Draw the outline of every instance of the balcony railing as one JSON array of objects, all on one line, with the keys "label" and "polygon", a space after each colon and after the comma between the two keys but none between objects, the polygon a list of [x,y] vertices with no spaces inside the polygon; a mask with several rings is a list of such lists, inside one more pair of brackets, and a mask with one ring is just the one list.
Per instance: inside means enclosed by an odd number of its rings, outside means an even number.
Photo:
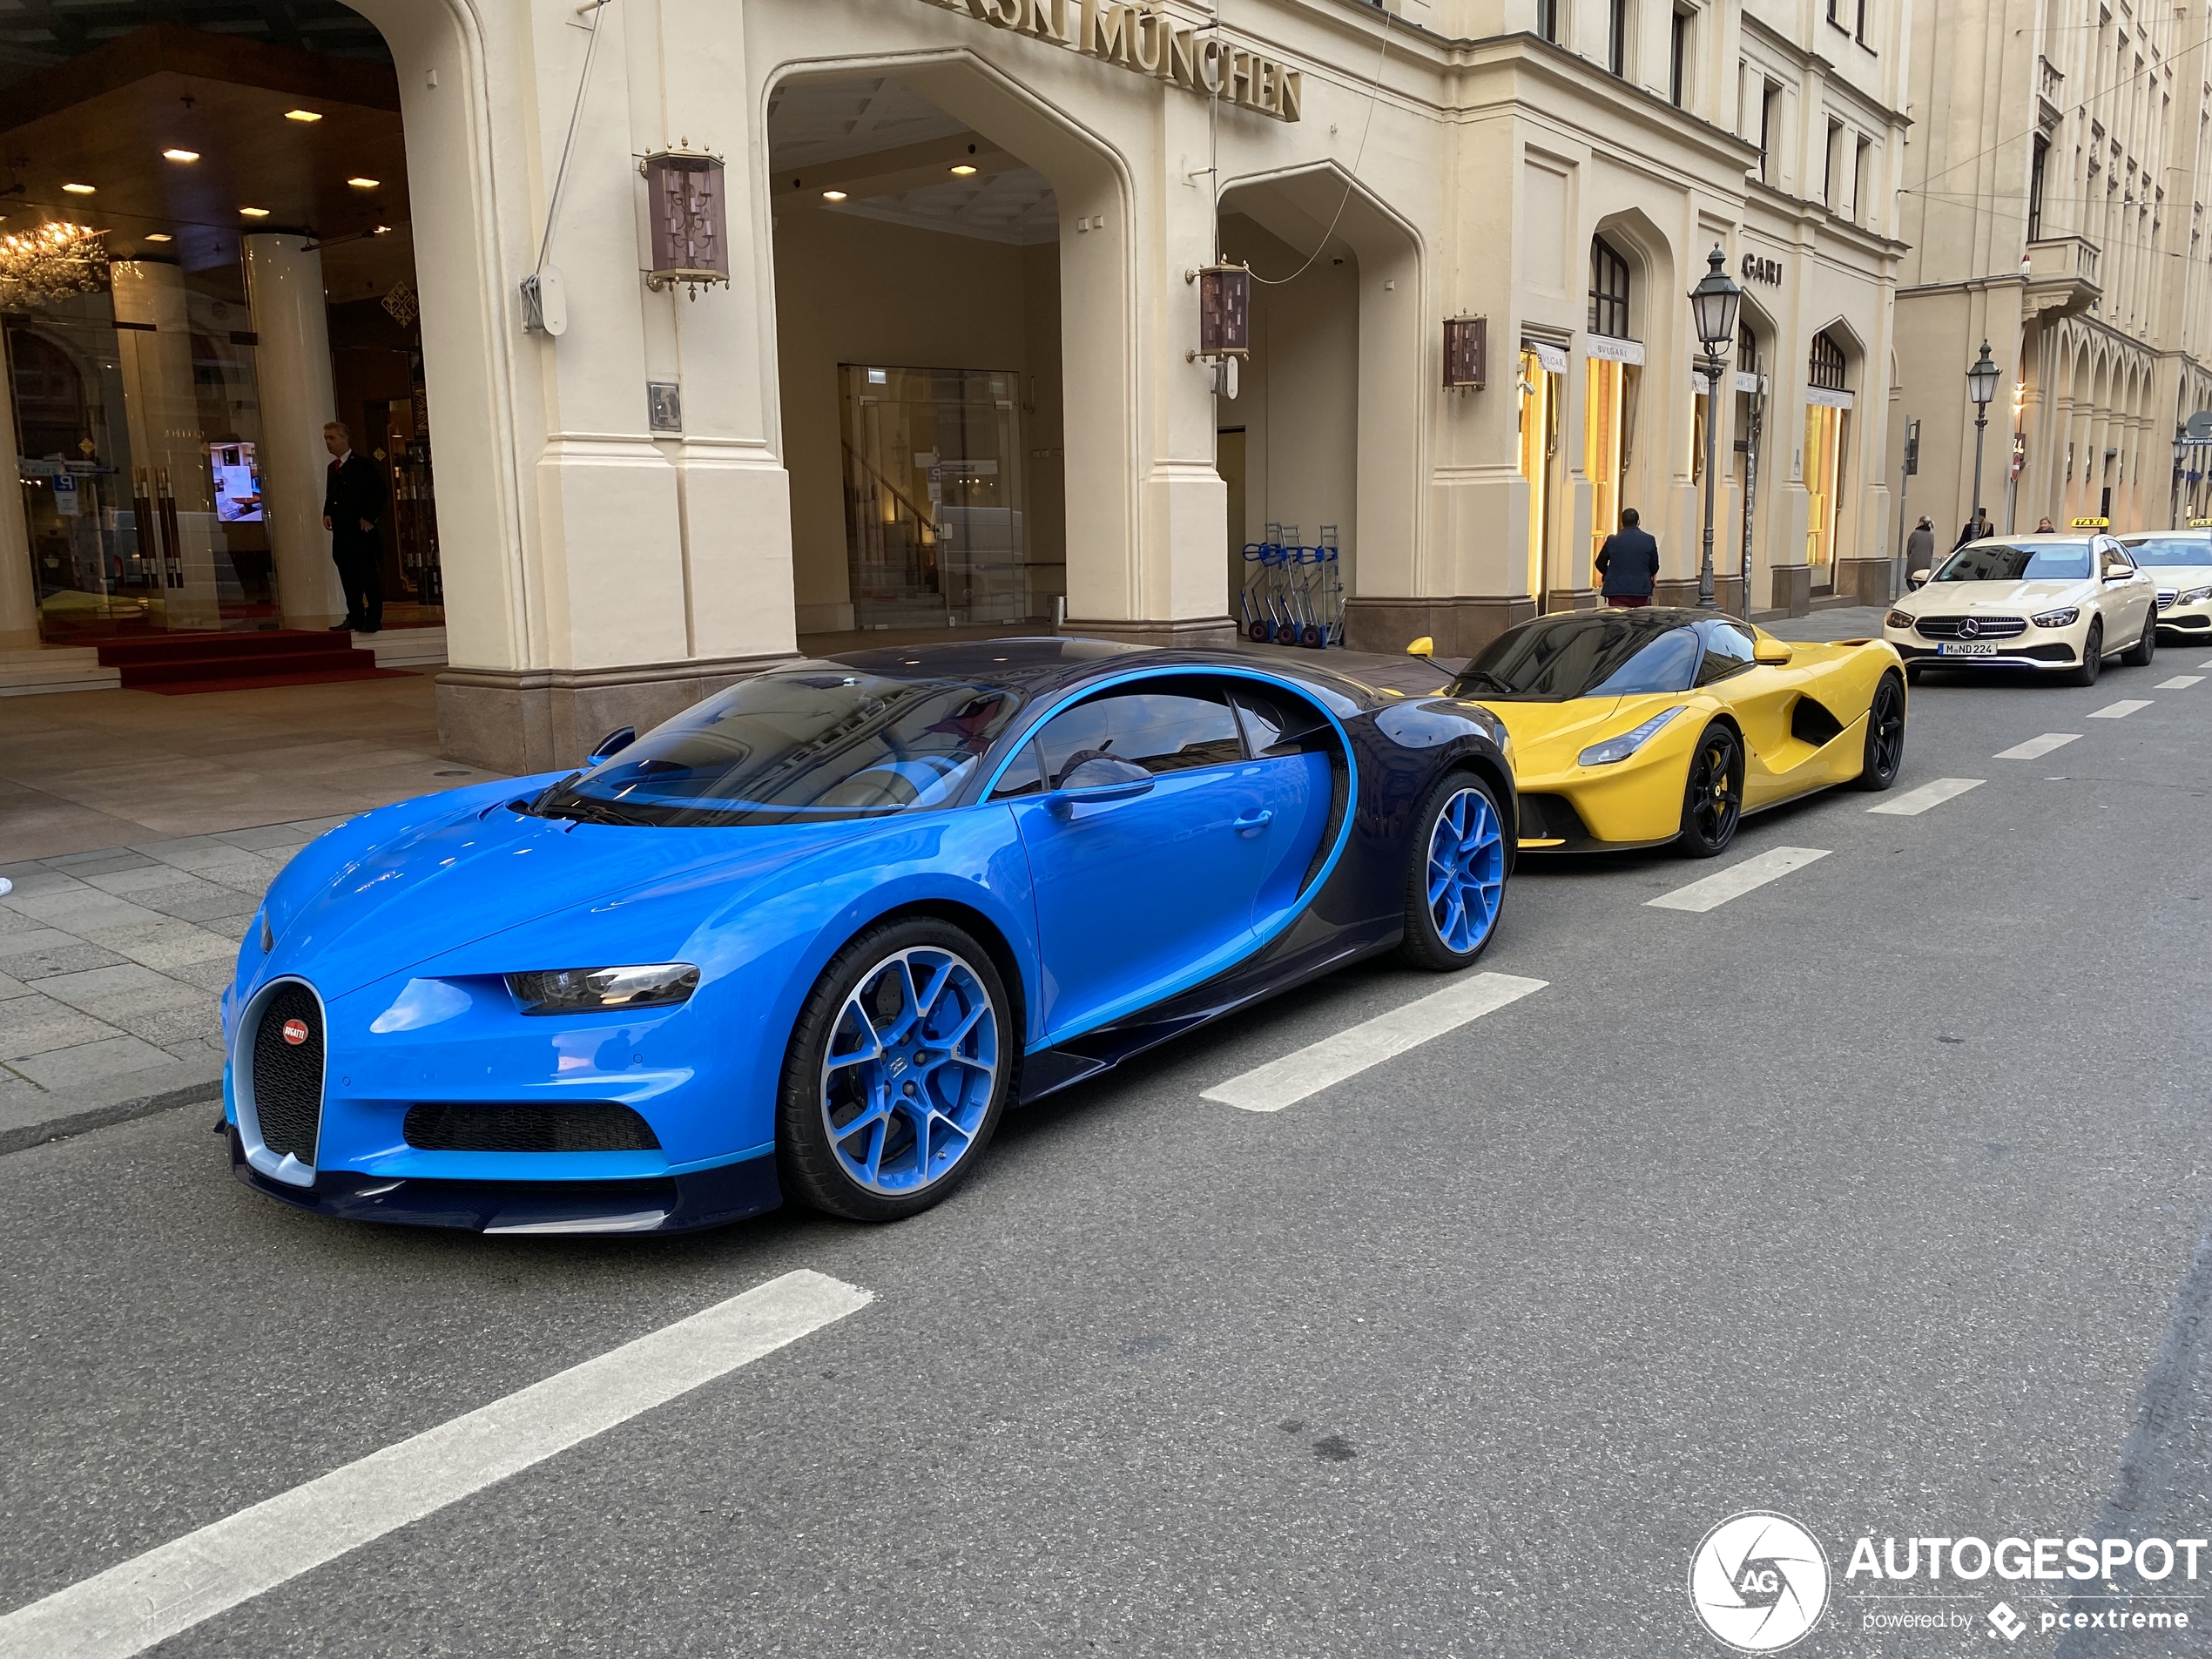
[{"label": "balcony railing", "polygon": [[2027,246],[2026,272],[2028,303],[2038,312],[2054,310],[2069,313],[2085,310],[2101,295],[2101,251],[2096,245],[2077,235],[2033,239]]}]

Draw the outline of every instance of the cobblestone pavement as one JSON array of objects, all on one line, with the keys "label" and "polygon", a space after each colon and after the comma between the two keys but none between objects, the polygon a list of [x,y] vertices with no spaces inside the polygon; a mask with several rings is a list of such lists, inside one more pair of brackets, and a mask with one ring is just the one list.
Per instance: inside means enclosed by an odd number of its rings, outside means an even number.
[{"label": "cobblestone pavement", "polygon": [[0,1106],[16,1116],[49,1095],[156,1086],[219,1076],[222,1055],[216,1001],[233,972],[237,948],[267,886],[297,849],[343,818],[321,818],[0,865],[15,890],[0,900]]}]

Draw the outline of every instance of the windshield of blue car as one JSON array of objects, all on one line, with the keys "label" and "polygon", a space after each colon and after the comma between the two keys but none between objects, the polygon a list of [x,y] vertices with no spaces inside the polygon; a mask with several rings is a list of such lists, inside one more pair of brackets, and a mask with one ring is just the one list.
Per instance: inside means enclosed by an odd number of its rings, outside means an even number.
[{"label": "windshield of blue car", "polygon": [[2122,543],[2134,562],[2142,566],[2190,567],[2212,566],[2212,536],[2201,535],[2188,536],[2130,538]]},{"label": "windshield of blue car", "polygon": [[1455,683],[1453,695],[1475,700],[1561,701],[1585,696],[1615,696],[1685,691],[1691,685],[1703,654],[1695,631],[1683,623],[1681,612],[1608,610],[1572,613],[1525,623],[1493,640],[1468,663]]},{"label": "windshield of blue car", "polygon": [[1936,583],[1991,581],[2056,580],[2085,580],[2091,575],[2091,550],[2087,541],[2013,544],[1999,542],[1976,542],[1957,550],[1934,572],[1932,580]]},{"label": "windshield of blue car", "polygon": [[600,764],[549,789],[533,806],[538,814],[607,823],[687,826],[830,821],[873,818],[928,810],[953,801],[1022,706],[1023,696],[1011,689],[941,678],[893,679],[833,664],[810,664],[746,679],[644,735]]}]

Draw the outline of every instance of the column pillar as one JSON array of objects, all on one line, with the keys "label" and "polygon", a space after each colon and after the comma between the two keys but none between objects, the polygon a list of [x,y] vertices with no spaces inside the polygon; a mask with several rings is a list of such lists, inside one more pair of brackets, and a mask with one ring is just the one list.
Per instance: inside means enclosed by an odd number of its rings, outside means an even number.
[{"label": "column pillar", "polygon": [[[26,513],[17,489],[13,499],[0,502],[0,651],[37,649],[40,644],[37,624],[37,590],[33,574]],[[0,459],[21,453],[15,420],[12,383],[0,387]]]},{"label": "column pillar", "polygon": [[177,572],[165,571],[162,598],[165,626],[173,629],[217,629],[220,624],[215,566],[216,523],[207,451],[201,439],[185,293],[179,266],[142,260],[115,262],[111,267],[111,296],[132,469],[146,475],[141,498],[147,506],[135,527],[142,553],[166,553],[177,561]]},{"label": "column pillar", "polygon": [[[320,515],[328,461],[320,428],[334,417],[334,395],[320,255],[296,234],[270,233],[241,238],[250,310],[257,336],[256,375],[261,413],[260,474],[266,527],[274,561],[278,597],[287,627],[325,629],[342,618],[346,608]],[[356,446],[367,446],[370,435],[353,434]]]}]

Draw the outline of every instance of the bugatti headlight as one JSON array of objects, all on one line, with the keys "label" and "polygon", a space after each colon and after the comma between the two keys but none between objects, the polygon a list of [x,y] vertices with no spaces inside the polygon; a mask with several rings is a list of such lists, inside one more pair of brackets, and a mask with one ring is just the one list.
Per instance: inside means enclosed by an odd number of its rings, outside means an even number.
[{"label": "bugatti headlight", "polygon": [[1912,631],[1915,625],[1915,619],[1913,616],[1900,610],[1893,610],[1888,612],[1885,619],[1885,626],[1904,631]]},{"label": "bugatti headlight", "polygon": [[2203,603],[2212,598],[2212,586],[2194,588],[2180,594],[2175,603],[2182,606]]},{"label": "bugatti headlight", "polygon": [[2048,628],[2060,628],[2073,625],[2079,618],[2080,609],[2077,606],[2068,606],[2033,615],[2031,619],[2038,626]]},{"label": "bugatti headlight", "polygon": [[506,974],[507,987],[525,1015],[550,1015],[650,1008],[679,1005],[691,998],[699,981],[699,968],[685,962],[516,973]]},{"label": "bugatti headlight", "polygon": [[1586,748],[1578,756],[1579,764],[1586,767],[1615,764],[1631,757],[1683,711],[1679,706],[1664,710],[1626,733]]}]

